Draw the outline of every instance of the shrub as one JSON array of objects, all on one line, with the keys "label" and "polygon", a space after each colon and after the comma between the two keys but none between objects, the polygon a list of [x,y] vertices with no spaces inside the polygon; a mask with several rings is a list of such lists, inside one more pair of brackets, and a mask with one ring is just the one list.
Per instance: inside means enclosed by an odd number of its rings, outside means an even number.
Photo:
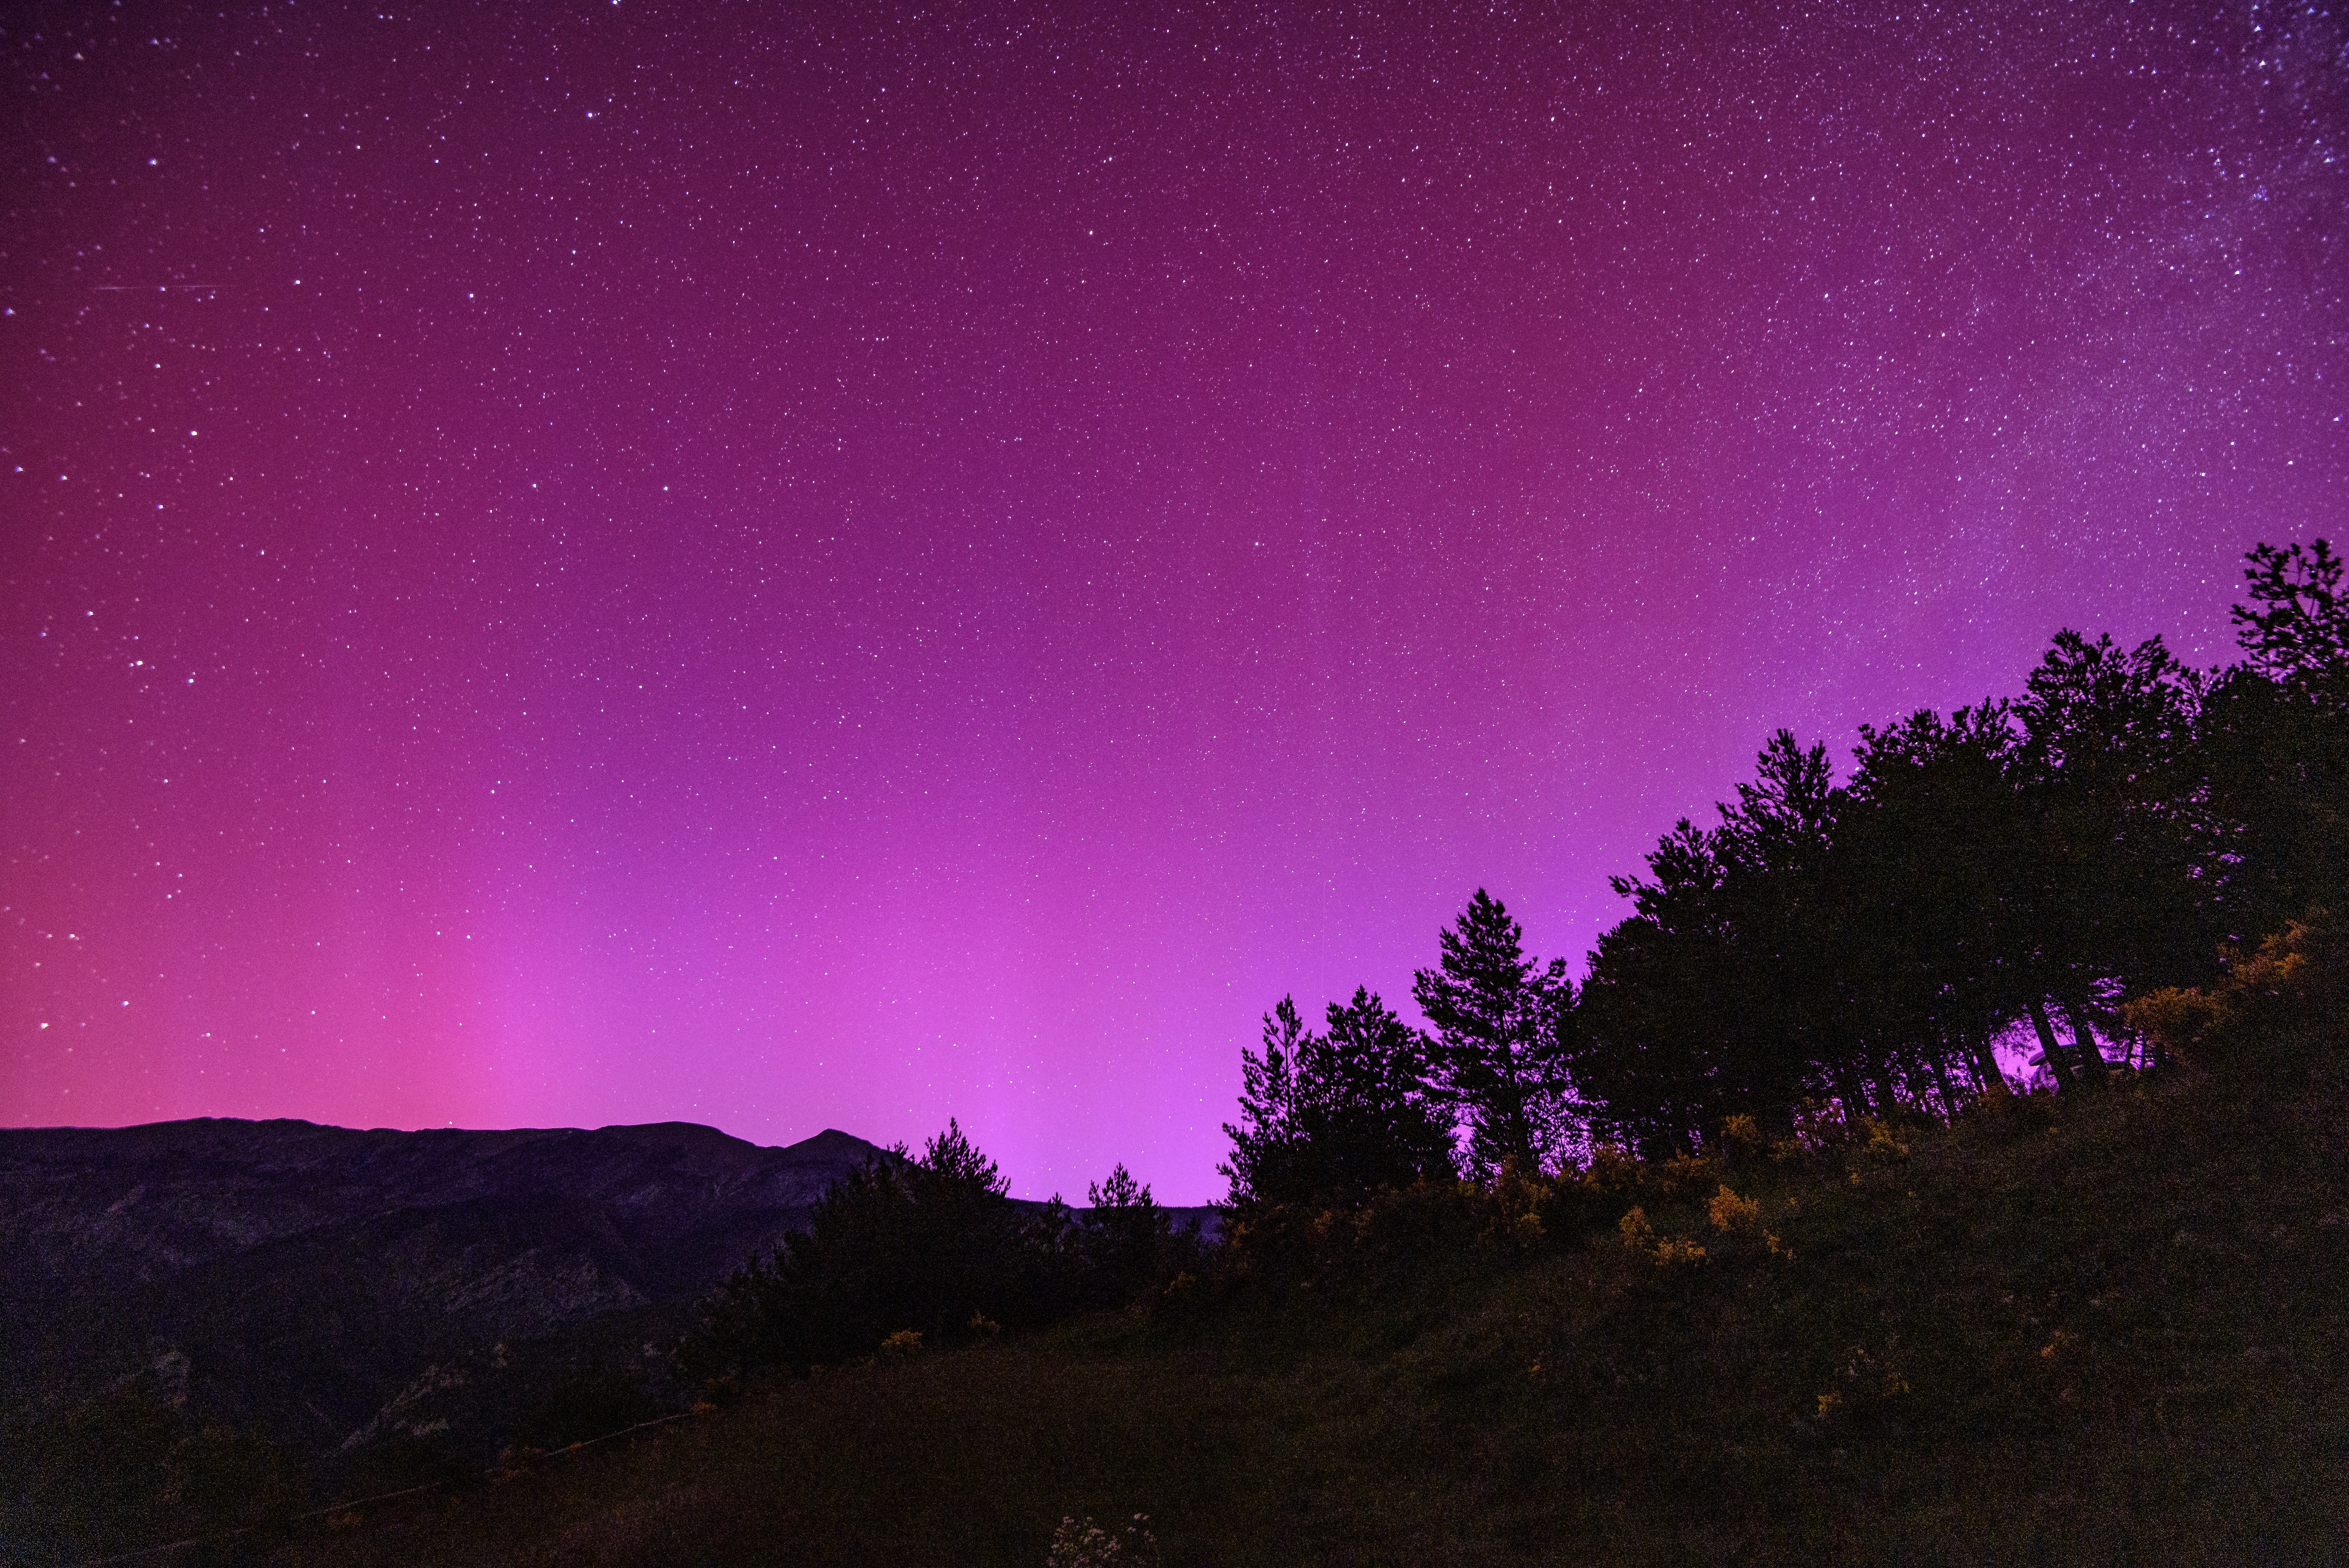
[{"label": "shrub", "polygon": [[1601,1143],[1593,1147],[1588,1162],[1581,1175],[1582,1183],[1599,1191],[1609,1193],[1637,1190],[1642,1183],[1643,1167],[1634,1155],[1619,1145]]},{"label": "shrub", "polygon": [[1480,1194],[1480,1206],[1486,1217],[1479,1237],[1487,1243],[1522,1250],[1535,1246],[1544,1238],[1546,1229],[1539,1212],[1550,1194],[1551,1184],[1537,1171],[1528,1173],[1513,1159],[1505,1161],[1498,1175]]},{"label": "shrub", "polygon": [[1718,1169],[1718,1161],[1705,1156],[1677,1154],[1652,1169],[1652,1175],[1661,1191],[1669,1195],[1692,1186],[1697,1186],[1714,1176]]},{"label": "shrub", "polygon": [[1869,1155],[1893,1159],[1904,1158],[1909,1151],[1909,1144],[1899,1140],[1894,1134],[1891,1124],[1883,1119],[1871,1116],[1859,1119],[1859,1126],[1865,1130],[1867,1139],[1863,1151]]},{"label": "shrub", "polygon": [[1659,1236],[1642,1208],[1635,1205],[1619,1222],[1618,1232],[1625,1247],[1669,1268],[1702,1263],[1707,1255],[1706,1249],[1685,1236]]},{"label": "shrub", "polygon": [[1149,1530],[1147,1515],[1136,1514],[1124,1531],[1113,1532],[1097,1526],[1089,1516],[1080,1523],[1074,1517],[1064,1517],[1054,1535],[1047,1568],[1155,1568],[1160,1560],[1156,1539]]},{"label": "shrub", "polygon": [[1723,1121],[1720,1144],[1725,1157],[1731,1163],[1745,1163],[1766,1152],[1768,1141],[1761,1132],[1754,1117],[1744,1112],[1729,1115]]},{"label": "shrub", "polygon": [[2318,909],[2265,939],[2252,954],[2230,953],[2226,972],[2217,983],[2199,989],[2164,988],[2124,1004],[2123,1020],[2149,1037],[2159,1057],[2209,1070],[2244,1069],[2340,1057],[2344,1046],[2344,1019],[2349,1019],[2349,935],[2330,911]]},{"label": "shrub", "polygon": [[974,1332],[978,1320],[1036,1324],[1068,1312],[1065,1205],[1031,1222],[1011,1202],[998,1170],[951,1121],[916,1161],[901,1147],[840,1179],[817,1203],[806,1230],[791,1233],[771,1257],[739,1271],[705,1299],[678,1354],[688,1373],[706,1377],[775,1365],[798,1367],[870,1356],[899,1330],[919,1334],[926,1344],[949,1344]]},{"label": "shrub", "polygon": [[1724,1183],[1708,1204],[1708,1217],[1715,1228],[1732,1235],[1750,1236],[1759,1230],[1760,1206],[1756,1201],[1741,1197]]}]

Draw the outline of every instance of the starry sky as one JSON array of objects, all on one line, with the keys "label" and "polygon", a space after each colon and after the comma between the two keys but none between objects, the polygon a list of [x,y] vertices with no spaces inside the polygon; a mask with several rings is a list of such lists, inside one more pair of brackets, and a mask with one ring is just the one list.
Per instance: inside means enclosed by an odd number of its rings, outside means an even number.
[{"label": "starry sky", "polygon": [[1681,814],[1708,814],[1775,726],[1846,748],[1858,723],[2011,692],[2058,627],[2167,637],[2196,663],[2222,659],[2245,548],[2343,529],[2349,483],[2349,18],[2319,4],[1224,5],[248,3],[84,4],[9,8],[0,171],[0,1123],[110,1125],[212,1113],[412,1128],[699,1120],[767,1144],[839,1127],[886,1143],[960,1121],[1025,1195],[1075,1194],[1122,1159],[1172,1202],[1211,1199],[1244,1046],[1284,992],[1312,1012],[1365,983],[1397,1003],[1476,887],[1506,900],[1537,953],[1578,957],[1624,910],[1608,889]]}]

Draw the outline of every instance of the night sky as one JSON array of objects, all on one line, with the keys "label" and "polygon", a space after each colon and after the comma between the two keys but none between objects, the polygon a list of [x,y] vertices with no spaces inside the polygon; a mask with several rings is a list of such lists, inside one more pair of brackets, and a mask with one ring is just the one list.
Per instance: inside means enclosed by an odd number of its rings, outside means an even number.
[{"label": "night sky", "polygon": [[155,6],[88,3],[8,10],[0,304],[0,1123],[120,1124],[208,1113],[410,1128],[698,1120],[770,1144],[837,1126],[886,1143],[960,1121],[1025,1195],[1076,1194],[1122,1159],[1170,1202],[1206,1201],[1257,1016],[1291,990],[1309,1013],[1363,982],[1407,1007],[1410,976],[1477,886],[1506,901],[1537,953],[1578,957],[1624,907],[1607,889],[1681,814],[1710,815],[1778,725],[1846,752],[1857,724],[2008,693],[2065,624],[2219,661],[2249,545],[2349,531],[2349,17],[2304,5],[1595,5],[1395,8],[611,4]]}]

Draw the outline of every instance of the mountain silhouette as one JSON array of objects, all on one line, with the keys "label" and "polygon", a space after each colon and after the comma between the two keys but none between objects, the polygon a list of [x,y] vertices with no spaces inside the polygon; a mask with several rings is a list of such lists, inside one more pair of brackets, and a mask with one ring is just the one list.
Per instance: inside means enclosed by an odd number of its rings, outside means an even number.
[{"label": "mountain silhouette", "polygon": [[402,1434],[440,1433],[460,1448],[495,1444],[528,1424],[533,1403],[588,1367],[629,1367],[621,1408],[675,1403],[665,1352],[695,1301],[714,1281],[779,1242],[838,1176],[887,1151],[836,1129],[784,1148],[764,1148],[694,1123],[517,1130],[356,1130],[293,1120],[200,1119],[117,1129],[0,1130],[0,1305],[19,1353],[0,1357],[0,1400],[17,1409],[58,1408],[112,1393],[140,1392],[313,1450],[351,1449]]}]

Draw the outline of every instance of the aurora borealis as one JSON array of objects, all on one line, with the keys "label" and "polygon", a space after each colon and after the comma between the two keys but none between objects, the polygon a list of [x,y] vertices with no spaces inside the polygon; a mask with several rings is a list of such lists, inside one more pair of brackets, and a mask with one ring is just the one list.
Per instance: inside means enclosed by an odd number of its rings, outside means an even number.
[{"label": "aurora borealis", "polygon": [[2349,19],[2319,5],[1210,7],[562,5],[272,5],[29,6],[8,20],[0,370],[0,1122],[105,1125],[213,1114],[395,1126],[701,1121],[771,1144],[836,1126],[886,1143],[959,1120],[1026,1195],[1076,1194],[1121,1159],[1173,1202],[1210,1199],[1244,1044],[1284,992],[1310,1013],[1364,982],[1396,1003],[1476,887],[1505,899],[1537,953],[1578,955],[1623,906],[1606,886],[1676,820],[1726,796],[1776,726],[1846,750],[1857,724],[2008,692],[2063,625],[2220,660],[2246,548],[2342,530],[2349,510]]}]

